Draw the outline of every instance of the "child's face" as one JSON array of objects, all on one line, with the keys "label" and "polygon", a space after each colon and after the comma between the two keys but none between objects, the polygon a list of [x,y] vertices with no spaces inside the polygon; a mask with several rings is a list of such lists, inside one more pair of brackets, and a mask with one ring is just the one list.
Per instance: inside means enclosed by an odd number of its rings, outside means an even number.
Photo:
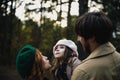
[{"label": "child's face", "polygon": [[57,45],[55,49],[54,56],[56,58],[60,58],[64,56],[64,54],[66,47],[65,45],[58,45],[58,47]]}]

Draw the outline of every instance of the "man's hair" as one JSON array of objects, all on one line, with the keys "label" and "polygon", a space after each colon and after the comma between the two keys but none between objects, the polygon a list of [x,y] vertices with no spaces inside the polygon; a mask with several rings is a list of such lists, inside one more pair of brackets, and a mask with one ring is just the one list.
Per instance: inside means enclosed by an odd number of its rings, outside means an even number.
[{"label": "man's hair", "polygon": [[83,14],[85,15],[80,16],[75,26],[75,31],[77,34],[78,35],[84,37],[86,40],[90,38],[95,37],[96,41],[100,44],[102,44],[108,42],[112,36],[112,33],[114,29],[113,25],[110,19],[102,12],[91,12],[87,13]]}]

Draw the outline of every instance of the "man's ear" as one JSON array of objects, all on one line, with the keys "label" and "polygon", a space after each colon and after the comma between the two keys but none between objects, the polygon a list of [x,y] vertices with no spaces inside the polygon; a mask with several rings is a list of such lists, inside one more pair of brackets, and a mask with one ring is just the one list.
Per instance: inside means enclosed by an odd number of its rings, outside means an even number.
[{"label": "man's ear", "polygon": [[95,37],[92,37],[87,40],[91,43],[96,42]]},{"label": "man's ear", "polygon": [[91,40],[92,42],[96,42],[96,41],[95,37],[92,37]]},{"label": "man's ear", "polygon": [[92,51],[100,45],[101,44],[97,43],[95,37],[91,37],[91,39],[90,37],[88,41],[91,48],[91,52]]}]

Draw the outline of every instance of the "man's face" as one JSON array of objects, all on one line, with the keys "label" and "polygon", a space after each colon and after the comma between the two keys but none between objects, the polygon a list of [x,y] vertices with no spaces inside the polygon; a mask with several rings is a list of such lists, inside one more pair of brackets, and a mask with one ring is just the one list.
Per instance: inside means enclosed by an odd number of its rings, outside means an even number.
[{"label": "man's face", "polygon": [[85,53],[89,53],[90,54],[91,53],[90,48],[90,46],[88,40],[85,40],[81,35],[80,37],[79,34],[77,39],[81,44],[83,48],[83,50]]},{"label": "man's face", "polygon": [[54,56],[56,58],[62,58],[64,55],[66,47],[65,45],[57,45],[55,49]]}]

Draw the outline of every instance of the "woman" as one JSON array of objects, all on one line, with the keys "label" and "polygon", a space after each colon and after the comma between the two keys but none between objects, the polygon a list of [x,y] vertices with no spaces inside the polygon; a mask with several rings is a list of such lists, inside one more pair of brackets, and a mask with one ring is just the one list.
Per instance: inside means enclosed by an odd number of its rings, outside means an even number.
[{"label": "woman", "polygon": [[77,47],[74,42],[70,40],[62,39],[63,40],[59,40],[55,45],[53,48],[53,56],[54,54],[53,67],[51,69],[52,73],[54,74],[55,80],[70,80],[71,78],[72,73],[75,68],[79,65],[81,61],[78,59],[78,56]]},{"label": "woman", "polygon": [[44,80],[44,75],[47,69],[48,70],[51,66],[47,57],[42,55],[42,53],[36,48],[30,45],[25,45],[19,52],[17,55],[16,60],[16,66],[17,70],[21,77],[25,80]]}]

